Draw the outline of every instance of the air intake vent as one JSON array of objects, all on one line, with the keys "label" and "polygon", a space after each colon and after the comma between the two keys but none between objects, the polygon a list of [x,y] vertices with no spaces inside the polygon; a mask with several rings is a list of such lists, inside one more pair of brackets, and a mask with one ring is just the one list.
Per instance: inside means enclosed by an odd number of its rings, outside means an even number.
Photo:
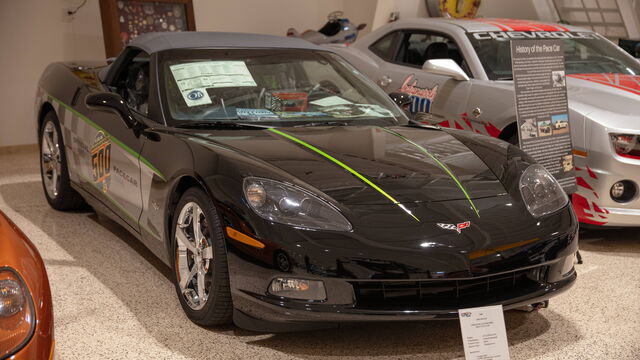
[{"label": "air intake vent", "polygon": [[356,297],[356,308],[362,309],[395,310],[404,310],[454,309],[484,305],[504,299],[517,297],[536,290],[543,286],[546,277],[547,267],[540,267],[524,270],[497,275],[487,276],[470,279],[457,280],[453,279],[418,281],[397,280],[377,281],[351,281]]}]

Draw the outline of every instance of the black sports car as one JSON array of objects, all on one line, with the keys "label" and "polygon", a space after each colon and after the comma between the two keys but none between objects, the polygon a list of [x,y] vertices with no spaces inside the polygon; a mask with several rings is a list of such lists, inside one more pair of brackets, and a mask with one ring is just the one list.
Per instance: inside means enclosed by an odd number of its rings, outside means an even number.
[{"label": "black sports car", "polygon": [[574,262],[578,238],[576,219],[565,194],[551,175],[521,150],[503,141],[469,133],[414,124],[387,95],[337,55],[300,39],[241,34],[207,33],[160,33],[140,36],[110,65],[94,63],[54,63],[47,68],[40,81],[36,110],[40,140],[42,177],[46,198],[53,208],[63,210],[89,205],[120,223],[174,270],[176,290],[184,311],[193,322],[210,327],[233,320],[238,326],[257,330],[282,331],[325,327],[348,321],[419,320],[456,317],[459,308],[501,304],[506,309],[541,303],[571,286],[575,279]]}]

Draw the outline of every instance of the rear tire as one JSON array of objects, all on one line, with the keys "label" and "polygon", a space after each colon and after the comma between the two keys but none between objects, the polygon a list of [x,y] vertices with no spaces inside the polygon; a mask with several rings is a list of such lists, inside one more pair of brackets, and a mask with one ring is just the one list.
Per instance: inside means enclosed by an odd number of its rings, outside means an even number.
[{"label": "rear tire", "polygon": [[198,188],[192,187],[183,194],[175,210],[172,227],[172,266],[174,274],[174,283],[181,306],[189,319],[196,324],[203,326],[213,326],[226,324],[232,321],[233,308],[230,289],[225,240],[220,220],[214,205],[206,193]]},{"label": "rear tire", "polygon": [[74,210],[86,207],[84,199],[71,187],[68,170],[65,147],[61,129],[58,119],[54,111],[49,111],[44,117],[39,136],[40,160],[41,173],[43,188],[47,201],[51,207],[57,210]]}]

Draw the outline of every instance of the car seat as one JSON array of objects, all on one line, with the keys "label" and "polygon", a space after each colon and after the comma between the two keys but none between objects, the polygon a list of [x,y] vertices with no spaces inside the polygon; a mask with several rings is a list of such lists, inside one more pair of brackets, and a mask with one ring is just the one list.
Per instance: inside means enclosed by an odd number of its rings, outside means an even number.
[{"label": "car seat", "polygon": [[139,112],[146,115],[148,110],[149,80],[149,62],[139,62],[141,63],[136,63],[129,67],[125,85],[125,92],[124,96],[128,106],[131,108],[135,109]]},{"label": "car seat", "polygon": [[449,48],[447,44],[443,42],[434,42],[427,47],[425,53],[424,60],[439,59],[445,59],[450,58],[449,53]]}]

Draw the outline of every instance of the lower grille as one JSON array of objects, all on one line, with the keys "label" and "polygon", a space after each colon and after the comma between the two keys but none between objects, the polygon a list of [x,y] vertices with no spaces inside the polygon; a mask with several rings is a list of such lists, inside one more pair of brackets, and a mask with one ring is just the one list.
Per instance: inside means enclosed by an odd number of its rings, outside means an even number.
[{"label": "lower grille", "polygon": [[405,309],[419,310],[424,309],[454,309],[479,306],[498,301],[524,295],[541,288],[546,277],[547,266],[507,273],[462,280],[450,279],[419,281],[401,280],[373,281],[354,281],[350,282],[354,289],[356,300],[356,308],[363,309],[388,309],[392,310]]}]

